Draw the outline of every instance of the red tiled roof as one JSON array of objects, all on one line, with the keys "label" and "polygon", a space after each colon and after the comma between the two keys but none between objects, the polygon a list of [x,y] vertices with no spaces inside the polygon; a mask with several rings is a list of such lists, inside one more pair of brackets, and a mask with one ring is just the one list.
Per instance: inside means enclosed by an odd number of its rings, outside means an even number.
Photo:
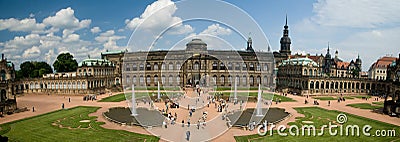
[{"label": "red tiled roof", "polygon": [[375,68],[385,68],[392,63],[392,62],[397,60],[397,58],[395,57],[383,57],[379,59],[374,63],[373,63],[372,67]]},{"label": "red tiled roof", "polygon": [[344,67],[342,68],[347,69],[350,64],[349,62],[336,62],[337,68],[341,68]]}]

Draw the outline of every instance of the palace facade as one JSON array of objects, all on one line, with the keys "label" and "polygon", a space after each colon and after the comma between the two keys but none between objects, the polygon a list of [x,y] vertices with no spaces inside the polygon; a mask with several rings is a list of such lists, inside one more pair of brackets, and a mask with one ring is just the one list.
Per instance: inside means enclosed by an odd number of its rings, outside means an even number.
[{"label": "palace facade", "polygon": [[[239,87],[255,87],[260,84],[271,89],[274,89],[274,58],[272,52],[254,52],[252,45],[252,40],[250,37],[247,42],[247,47],[245,51],[213,50],[207,50],[207,44],[200,39],[194,39],[186,44],[186,49],[182,50],[164,51],[135,52],[125,53],[122,71],[122,83],[126,86],[130,86],[133,84],[136,86],[157,86],[159,82],[163,86],[171,86],[180,87],[200,85],[204,86],[208,86],[212,85],[220,87],[230,87],[234,85],[235,79]],[[111,55],[105,55],[107,59],[111,59]]]},{"label": "palace facade", "polygon": [[40,78],[28,78],[22,79],[17,83],[16,88],[17,93],[30,93],[53,94],[90,94],[104,93],[106,88],[111,88],[115,84],[115,65],[109,61],[104,59],[85,59],[79,63],[76,72],[67,72],[63,73],[47,74]]},{"label": "palace facade", "polygon": [[15,87],[14,88],[15,80],[15,73],[14,64],[9,61],[5,58],[3,53],[2,56],[0,63],[0,115],[2,115],[9,112],[13,112],[17,107]]}]

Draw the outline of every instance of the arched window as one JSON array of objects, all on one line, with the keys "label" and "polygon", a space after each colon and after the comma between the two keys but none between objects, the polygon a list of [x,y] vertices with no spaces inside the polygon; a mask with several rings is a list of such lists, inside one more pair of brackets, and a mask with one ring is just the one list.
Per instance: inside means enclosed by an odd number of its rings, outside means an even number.
[{"label": "arched window", "polygon": [[261,67],[260,64],[257,63],[256,69],[257,71],[261,71]]},{"label": "arched window", "polygon": [[267,85],[268,87],[268,77],[266,76],[264,76],[263,82],[264,80],[264,85]]},{"label": "arched window", "polygon": [[265,63],[263,66],[263,70],[266,71],[268,70],[268,64]]},{"label": "arched window", "polygon": [[257,76],[257,84],[261,84],[261,77],[259,76]]},{"label": "arched window", "polygon": [[309,75],[307,73],[307,69],[304,69],[304,73],[302,74],[307,75]]},{"label": "arched window", "polygon": [[232,63],[230,61],[228,64],[228,70],[232,70]]},{"label": "arched window", "polygon": [[213,84],[216,84],[217,80],[217,76],[215,74],[213,77],[213,82],[212,80]]},{"label": "arched window", "polygon": [[243,76],[242,80],[242,84],[245,85],[247,84],[247,77],[245,76]]},{"label": "arched window", "polygon": [[171,75],[169,75],[169,77],[168,81],[171,86],[173,82],[173,76]]},{"label": "arched window", "polygon": [[129,84],[130,82],[130,76],[128,74],[126,77],[126,83]]},{"label": "arched window", "polygon": [[137,71],[137,64],[135,63],[133,63],[132,68],[133,71]]},{"label": "arched window", "polygon": [[310,84],[310,89],[314,89],[314,81],[311,81]]},{"label": "arched window", "polygon": [[225,76],[223,75],[221,75],[220,80],[220,84],[224,85],[225,83]]},{"label": "arched window", "polygon": [[144,77],[141,75],[139,78],[139,83],[142,84],[144,83]]},{"label": "arched window", "polygon": [[132,83],[135,84],[136,84],[137,81],[135,80],[137,80],[136,76],[133,76],[132,79]]},{"label": "arched window", "polygon": [[221,62],[220,65],[220,70],[225,70],[225,66],[224,63]]},{"label": "arched window", "polygon": [[151,70],[151,64],[150,63],[146,63],[146,70]]},{"label": "arched window", "polygon": [[175,70],[179,70],[181,65],[178,61],[176,64],[176,66]]},{"label": "arched window", "polygon": [[151,78],[149,74],[146,78],[146,83],[149,84],[151,83]]},{"label": "arched window", "polygon": [[240,70],[240,65],[241,64],[237,63],[235,65],[235,70]]},{"label": "arched window", "polygon": [[309,76],[313,76],[313,73],[312,69],[309,69]]},{"label": "arched window", "polygon": [[199,62],[196,61],[194,64],[194,68],[192,69],[196,70],[199,70],[200,69],[199,66]]},{"label": "arched window", "polygon": [[161,66],[161,70],[166,70],[166,66],[164,62],[162,62]]},{"label": "arched window", "polygon": [[173,70],[174,66],[173,68],[173,63],[171,61],[168,65],[168,70]]},{"label": "arched window", "polygon": [[139,70],[142,71],[144,70],[144,66],[142,62],[139,66]]},{"label": "arched window", "polygon": [[254,76],[251,75],[249,79],[250,85],[253,86],[254,86]]},{"label": "arched window", "polygon": [[162,80],[162,84],[167,84],[165,74],[164,76],[163,74],[161,80],[162,78],[161,82]]},{"label": "arched window", "polygon": [[179,74],[176,78],[176,81],[178,85],[179,85],[181,81],[180,82],[180,78]]},{"label": "arched window", "polygon": [[154,63],[154,68],[152,69],[157,70],[159,69],[158,64],[159,63]]},{"label": "arched window", "polygon": [[247,64],[245,63],[242,64],[242,69],[243,71],[247,70]]},{"label": "arched window", "polygon": [[154,83],[156,84],[158,81],[158,76],[156,74],[154,77]]},{"label": "arched window", "polygon": [[240,84],[240,77],[238,75],[235,77],[237,85],[238,87]]},{"label": "arched window", "polygon": [[249,69],[253,71],[254,69],[254,64],[253,63],[249,63],[250,68]]},{"label": "arched window", "polygon": [[218,69],[218,65],[217,62],[213,62],[212,67],[213,70],[217,70]]}]

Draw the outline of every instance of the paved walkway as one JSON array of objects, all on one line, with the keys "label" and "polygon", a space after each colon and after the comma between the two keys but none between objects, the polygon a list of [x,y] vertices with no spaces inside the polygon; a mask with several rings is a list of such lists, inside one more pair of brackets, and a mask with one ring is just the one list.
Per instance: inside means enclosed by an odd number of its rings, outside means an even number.
[{"label": "paved walkway", "polygon": [[[18,107],[26,107],[30,109],[29,111],[18,113],[0,118],[0,124],[33,116],[61,109],[62,102],[63,104],[64,102],[65,108],[69,108],[77,106],[95,106],[102,107],[96,112],[89,115],[94,116],[98,116],[98,121],[102,121],[106,123],[102,127],[109,129],[116,129],[145,134],[152,134],[140,126],[122,126],[105,120],[102,114],[110,108],[119,106],[123,107],[127,107],[126,101],[118,102],[107,102],[87,101],[83,101],[81,96],[67,96],[45,95],[26,95],[17,98]],[[222,130],[217,128],[227,128],[226,123],[223,122],[221,118],[221,113],[217,113],[213,105],[209,107],[204,107],[204,111],[208,111],[211,118],[207,121],[222,121],[214,123],[217,125],[208,125],[203,129],[198,130],[196,127],[196,123],[192,122],[193,126],[189,127],[186,126],[182,128],[181,124],[167,125],[173,129],[167,129],[158,127],[152,129],[152,132],[159,132],[163,134],[168,131],[168,135],[164,136],[177,141],[184,141],[185,135],[184,131],[190,130],[192,138],[198,137],[195,135],[204,136],[210,136],[214,133]],[[364,100],[356,98],[354,99],[348,99],[344,102],[331,101],[331,105],[328,107],[328,101],[323,101],[319,100],[320,105],[317,106],[323,108],[330,110],[337,110],[372,119],[400,126],[400,118],[392,117],[386,115],[380,114],[366,110],[346,106],[347,104],[358,103],[372,103],[374,99]],[[287,96],[297,101],[298,102],[285,102],[277,104],[273,103],[272,107],[276,107],[283,108],[293,116],[279,123],[285,125],[289,122],[293,122],[296,117],[302,117],[303,115],[296,112],[293,108],[298,107],[307,107],[316,106],[311,104],[304,104],[305,97],[290,95]],[[234,136],[256,134],[256,131],[249,131],[236,128],[231,128],[221,135],[217,136],[211,141],[234,141]],[[183,119],[187,122],[187,111],[181,111],[176,111],[178,114],[178,123]],[[256,103],[247,103],[247,107],[255,107]],[[98,100],[105,97],[109,95],[98,96]],[[199,117],[197,114],[193,116],[193,121]],[[307,101],[311,102],[314,100],[310,97]],[[32,112],[32,107],[35,107],[35,112]],[[162,107],[161,103],[156,106]]]}]

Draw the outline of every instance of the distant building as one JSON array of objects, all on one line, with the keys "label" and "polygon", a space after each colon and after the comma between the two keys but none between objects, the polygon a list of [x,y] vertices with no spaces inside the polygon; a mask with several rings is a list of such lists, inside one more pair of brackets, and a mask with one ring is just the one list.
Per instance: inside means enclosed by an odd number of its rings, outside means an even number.
[{"label": "distant building", "polygon": [[1,58],[0,65],[0,114],[2,115],[9,112],[12,112],[17,108],[16,95],[14,84],[15,82],[15,73],[14,64],[9,61],[5,58],[3,53]]},{"label": "distant building", "polygon": [[386,57],[386,56],[379,59],[371,65],[371,66],[368,71],[368,78],[376,80],[386,80],[387,74],[387,67],[391,64],[396,61],[397,58],[395,57]]},{"label": "distant building", "polygon": [[115,65],[109,61],[104,59],[86,59],[78,63],[78,69],[74,72],[68,72],[47,74],[40,78],[24,78],[19,81],[17,86],[16,91],[20,93],[30,93],[53,94],[85,94],[94,93],[92,94],[100,93],[104,93],[106,88],[111,88],[115,83]]},{"label": "distant building", "polygon": [[287,18],[286,16],[285,27],[284,25],[283,35],[280,40],[280,48],[279,52],[273,52],[274,58],[275,58],[275,62],[278,63],[283,60],[287,59],[291,54],[291,40],[289,36],[289,32],[287,20]]}]

